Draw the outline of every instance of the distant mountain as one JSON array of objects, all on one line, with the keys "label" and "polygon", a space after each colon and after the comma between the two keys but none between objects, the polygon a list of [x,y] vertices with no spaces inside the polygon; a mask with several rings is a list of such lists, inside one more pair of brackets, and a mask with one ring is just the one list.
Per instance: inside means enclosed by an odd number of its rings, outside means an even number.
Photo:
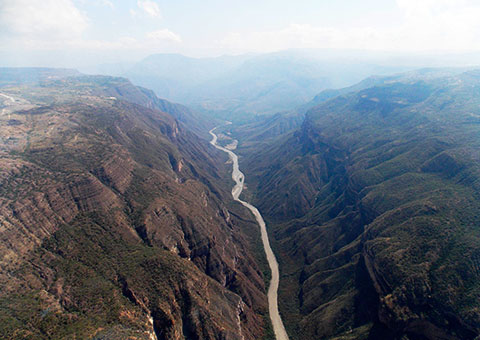
[{"label": "distant mountain", "polygon": [[191,94],[191,89],[199,85],[222,76],[239,67],[249,56],[229,57],[229,56],[214,58],[192,58],[177,54],[156,54],[148,57],[134,65],[124,75],[137,84],[152,89],[161,97],[185,103]]},{"label": "distant mountain", "polygon": [[366,61],[342,60],[324,55],[313,55],[300,51],[291,50],[263,55],[249,55],[243,56],[196,59],[178,55],[153,55],[135,65],[125,75],[136,84],[153,89],[158,96],[171,100],[179,101],[218,118],[244,122],[258,115],[270,115],[295,108],[310,101],[314,96],[324,89],[348,86],[372,74],[387,74],[402,71],[409,68],[393,66],[384,66]]},{"label": "distant mountain", "polygon": [[33,67],[29,68],[0,68],[0,86],[12,85],[22,83],[29,83],[31,84],[36,83],[50,79],[56,79],[73,76],[77,76],[82,74],[76,70],[72,69],[41,68],[37,68]]},{"label": "distant mountain", "polygon": [[298,110],[301,112],[305,112],[314,107],[328,100],[338,96],[368,88],[398,81],[405,81],[408,79],[412,81],[417,80],[436,79],[449,76],[458,75],[473,68],[424,68],[405,73],[388,76],[372,76],[354,85],[345,88],[335,89],[328,89],[321,92],[314,97],[312,101],[302,106]]},{"label": "distant mountain", "polygon": [[473,71],[438,77],[429,72],[422,71],[380,80],[372,78],[352,88],[340,91],[338,95],[310,109],[301,128],[269,143],[259,143],[256,149],[250,142],[248,149],[239,149],[242,167],[246,173],[248,192],[267,220],[281,267],[280,307],[292,339],[475,339],[480,335],[480,230],[478,220],[480,213],[480,157],[480,71]]},{"label": "distant mountain", "polygon": [[[224,155],[189,129],[190,114],[184,107],[158,99],[150,91],[135,87],[124,78],[78,76],[60,79],[47,79],[38,84],[18,84],[0,89],[0,330],[2,339],[229,339],[261,339],[266,333],[266,299],[262,263],[257,226],[244,208],[233,203],[230,192]],[[182,125],[173,115],[186,122]]]}]

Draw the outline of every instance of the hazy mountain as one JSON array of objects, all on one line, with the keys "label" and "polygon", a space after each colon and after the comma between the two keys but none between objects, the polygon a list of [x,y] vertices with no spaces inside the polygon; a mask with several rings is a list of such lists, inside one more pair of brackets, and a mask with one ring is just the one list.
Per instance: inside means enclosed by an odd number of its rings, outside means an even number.
[{"label": "hazy mountain", "polygon": [[0,67],[0,86],[13,85],[20,83],[26,83],[33,84],[42,81],[62,78],[70,76],[76,76],[81,74],[77,70],[71,69],[43,68],[10,68]]},{"label": "hazy mountain", "polygon": [[281,266],[280,306],[291,337],[298,339],[474,339],[480,334],[479,287],[480,230],[478,226],[480,169],[478,156],[480,125],[480,72],[474,71],[440,77],[422,71],[392,78],[370,79],[311,109],[301,129],[268,143],[259,143],[258,149],[250,142],[247,149],[240,150],[250,196],[266,217]]},{"label": "hazy mountain", "polygon": [[231,57],[228,56],[215,58],[192,58],[177,54],[159,54],[152,55],[137,63],[123,74],[135,83],[153,89],[160,96],[175,101],[179,101],[185,103],[191,94],[191,89],[210,80],[220,77],[230,72],[240,66],[247,56]]},{"label": "hazy mountain", "polygon": [[337,89],[328,89],[321,92],[314,97],[313,100],[299,108],[300,112],[306,111],[332,98],[352,92],[397,81],[406,81],[408,78],[410,81],[431,79],[436,79],[460,74],[474,68],[467,68],[424,68],[404,73],[387,76],[371,76],[354,85],[348,87]]},{"label": "hazy mountain", "polygon": [[394,64],[376,64],[368,60],[340,59],[324,50],[314,54],[306,51],[293,50],[261,55],[251,55],[200,59],[190,58],[180,55],[153,55],[135,65],[125,75],[135,83],[153,89],[159,97],[184,103],[215,117],[237,121],[247,121],[258,115],[269,115],[295,108],[310,101],[316,94],[325,89],[348,86],[372,74],[389,74],[412,68]]},{"label": "hazy mountain", "polygon": [[[223,339],[260,339],[265,332],[266,300],[262,265],[263,255],[258,247],[259,233],[246,209],[232,203],[226,169],[223,165],[226,157],[189,129],[190,115],[183,107],[160,100],[144,89],[135,87],[123,78],[81,76],[44,81],[37,85],[22,84],[1,88],[0,148],[0,333],[4,339],[173,339],[180,338]],[[184,125],[158,107],[186,120]]]}]

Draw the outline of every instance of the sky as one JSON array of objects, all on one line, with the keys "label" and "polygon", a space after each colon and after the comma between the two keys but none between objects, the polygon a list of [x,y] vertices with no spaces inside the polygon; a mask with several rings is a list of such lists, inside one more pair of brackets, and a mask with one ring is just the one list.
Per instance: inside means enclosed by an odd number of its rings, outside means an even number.
[{"label": "sky", "polygon": [[69,66],[76,63],[129,61],[138,60],[154,53],[181,53],[193,57],[215,56],[227,54],[262,53],[294,48],[323,48],[407,52],[435,51],[460,53],[480,49],[480,0],[251,0],[77,0],[0,0],[0,66]]}]

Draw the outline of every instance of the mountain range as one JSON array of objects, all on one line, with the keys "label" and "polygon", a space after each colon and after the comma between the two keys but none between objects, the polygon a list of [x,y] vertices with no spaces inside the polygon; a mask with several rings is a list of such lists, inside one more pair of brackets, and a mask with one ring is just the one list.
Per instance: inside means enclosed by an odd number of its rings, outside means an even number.
[{"label": "mountain range", "polygon": [[257,116],[270,115],[293,109],[308,102],[320,91],[330,88],[341,88],[355,83],[373,74],[388,74],[413,69],[410,65],[397,64],[375,59],[369,56],[360,56],[356,58],[345,58],[331,51],[321,51],[288,50],[274,53],[256,55],[252,54],[211,58],[193,58],[175,54],[162,54],[152,55],[140,61],[127,66],[123,65],[117,69],[113,66],[106,65],[94,71],[125,76],[134,83],[151,89],[161,98],[185,104],[205,115],[232,121],[245,122]]},{"label": "mountain range", "polygon": [[239,150],[246,174],[250,197],[263,213],[269,225],[274,245],[283,269],[280,290],[281,309],[293,339],[475,339],[480,333],[478,262],[480,232],[478,225],[480,171],[478,157],[480,73],[476,70],[451,74],[445,70],[430,70],[391,77],[371,79],[331,95],[320,94],[316,100],[320,103],[309,110],[300,128],[258,144],[240,134]]},{"label": "mountain range", "polygon": [[260,339],[266,331],[266,302],[262,251],[258,244],[259,233],[250,215],[231,199],[226,181],[225,156],[193,131],[203,125],[199,121],[192,131],[187,125],[193,118],[185,107],[158,99],[151,91],[136,87],[123,78],[81,76],[62,78],[43,75],[59,71],[42,70],[43,76],[35,83],[16,83],[0,89],[3,101],[0,137],[0,222],[0,333],[3,339],[171,339],[180,337],[210,339]]},{"label": "mountain range", "polygon": [[[122,77],[91,76],[67,69],[1,69],[0,77],[0,333],[4,339],[275,339],[269,320],[267,295],[270,273],[255,219],[245,207],[232,199],[231,160],[209,143],[209,133],[215,126],[220,143],[235,151],[246,179],[242,199],[256,206],[265,219],[270,240],[280,267],[279,309],[290,339],[369,340],[474,340],[480,336],[480,194],[480,71],[468,68],[416,69],[382,76],[365,67],[347,79],[330,64],[320,64],[286,53],[198,60],[174,55],[152,56],[130,69],[132,81]],[[233,117],[233,125],[222,121]]]}]

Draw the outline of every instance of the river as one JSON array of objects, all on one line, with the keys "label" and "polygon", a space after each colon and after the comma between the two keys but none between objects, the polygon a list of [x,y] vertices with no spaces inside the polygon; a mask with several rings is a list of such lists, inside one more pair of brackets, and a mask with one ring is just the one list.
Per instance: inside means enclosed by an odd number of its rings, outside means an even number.
[{"label": "river", "polygon": [[243,189],[245,178],[244,174],[239,170],[238,156],[231,150],[225,148],[217,144],[217,136],[214,132],[216,128],[209,131],[209,132],[212,137],[211,144],[218,149],[226,152],[229,156],[233,163],[232,179],[234,180],[235,184],[232,190],[232,195],[235,201],[239,202],[250,210],[253,214],[260,228],[263,245],[269,266],[271,270],[271,280],[267,295],[268,299],[269,311],[270,317],[275,335],[276,340],[288,340],[288,336],[279,313],[278,306],[279,269],[278,263],[274,254],[271,248],[264,220],[256,207],[244,201],[239,199],[239,197]]},{"label": "river", "polygon": [[[7,99],[8,100],[4,102],[4,106],[5,105],[7,106],[12,104],[15,103],[15,99],[12,97],[2,93],[0,93],[0,97],[1,96]],[[4,115],[6,111],[6,108],[3,108],[2,111],[1,115]],[[9,105],[8,101],[12,102]],[[10,118],[10,115],[9,116]]]}]

